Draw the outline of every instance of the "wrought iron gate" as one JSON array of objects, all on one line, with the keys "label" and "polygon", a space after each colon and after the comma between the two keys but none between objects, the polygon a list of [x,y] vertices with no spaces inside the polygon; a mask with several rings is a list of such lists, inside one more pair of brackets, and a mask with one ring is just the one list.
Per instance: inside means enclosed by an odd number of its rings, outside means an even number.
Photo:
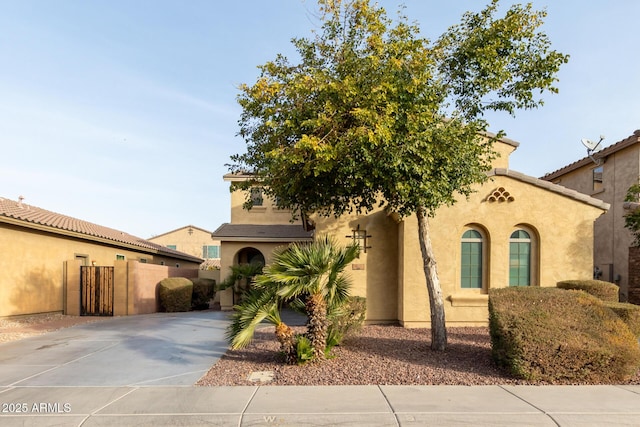
[{"label": "wrought iron gate", "polygon": [[113,316],[114,271],[114,267],[102,266],[81,266],[81,290],[80,294],[81,302],[81,315],[86,316]]}]

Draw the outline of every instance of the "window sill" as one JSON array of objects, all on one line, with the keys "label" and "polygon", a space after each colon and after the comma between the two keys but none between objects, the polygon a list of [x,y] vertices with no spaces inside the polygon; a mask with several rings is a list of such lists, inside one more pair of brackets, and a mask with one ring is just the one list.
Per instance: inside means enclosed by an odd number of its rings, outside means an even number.
[{"label": "window sill", "polygon": [[266,212],[267,208],[266,206],[254,206],[248,211],[250,212],[254,212],[261,213]]},{"label": "window sill", "polygon": [[488,302],[488,294],[453,294],[446,298],[450,301],[452,306],[457,307],[476,307],[487,306]]}]

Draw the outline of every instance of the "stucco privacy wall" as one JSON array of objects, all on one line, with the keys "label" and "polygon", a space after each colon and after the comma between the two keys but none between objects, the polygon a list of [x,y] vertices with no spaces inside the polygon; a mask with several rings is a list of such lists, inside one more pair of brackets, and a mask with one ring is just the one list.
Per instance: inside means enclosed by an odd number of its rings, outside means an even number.
[{"label": "stucco privacy wall", "polygon": [[156,255],[142,253],[132,250],[94,243],[71,237],[67,237],[8,224],[0,224],[0,241],[9,243],[0,245],[0,309],[0,317],[47,312],[62,312],[64,308],[64,261],[82,256],[89,262],[95,261],[96,265],[113,265],[118,255],[123,256],[128,260],[146,259],[150,263],[180,264],[185,267],[197,268],[198,264]]},{"label": "stucco privacy wall", "polygon": [[[198,267],[181,268],[142,263],[135,261],[116,260],[114,264],[114,316],[156,313],[159,309],[157,295],[157,290],[159,282],[168,277],[177,277],[196,278],[200,276]],[[65,262],[65,304],[64,313],[70,315],[80,315],[81,310],[80,303],[80,271],[81,265],[80,261],[73,259]]]},{"label": "stucco privacy wall", "polygon": [[[468,201],[463,200],[450,207],[441,208],[430,221],[431,237],[444,299],[447,323],[461,326],[486,324],[488,319],[487,302],[487,289],[509,287],[509,237],[517,229],[523,227],[533,235],[533,286],[555,286],[558,281],[562,280],[591,278],[593,255],[593,221],[603,213],[602,209],[506,176],[493,176],[491,180],[469,197]],[[430,312],[419,244],[416,216],[405,218],[399,238],[404,247],[399,274],[402,287],[399,304],[399,320],[406,327],[429,327]],[[481,230],[485,236],[485,283],[483,289],[462,289],[460,285],[461,237],[468,226]],[[503,188],[513,197],[513,201],[489,201],[488,197],[498,188]]]}]

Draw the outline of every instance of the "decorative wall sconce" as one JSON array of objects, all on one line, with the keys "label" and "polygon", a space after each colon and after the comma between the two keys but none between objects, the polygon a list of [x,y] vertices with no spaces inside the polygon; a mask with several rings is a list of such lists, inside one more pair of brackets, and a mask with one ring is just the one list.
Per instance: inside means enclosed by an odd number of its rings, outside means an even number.
[{"label": "decorative wall sconce", "polygon": [[358,224],[356,228],[352,230],[352,235],[348,235],[344,237],[351,237],[355,243],[357,243],[360,248],[366,253],[368,249],[372,247],[368,245],[367,239],[371,238],[372,236],[367,234],[366,229],[360,229],[360,224]]}]

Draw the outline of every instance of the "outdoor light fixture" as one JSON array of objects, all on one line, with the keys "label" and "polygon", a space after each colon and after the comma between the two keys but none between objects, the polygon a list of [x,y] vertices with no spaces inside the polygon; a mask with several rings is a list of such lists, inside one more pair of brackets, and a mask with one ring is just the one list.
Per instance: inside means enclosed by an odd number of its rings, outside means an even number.
[{"label": "outdoor light fixture", "polygon": [[352,235],[348,235],[344,237],[351,237],[355,243],[357,243],[360,248],[366,253],[368,249],[372,246],[368,246],[367,239],[372,237],[371,235],[367,235],[366,229],[360,229],[360,224],[358,224],[356,228],[352,230]]},{"label": "outdoor light fixture", "polygon": [[193,229],[192,227],[189,227],[188,232],[189,235],[192,235],[194,230]]}]

